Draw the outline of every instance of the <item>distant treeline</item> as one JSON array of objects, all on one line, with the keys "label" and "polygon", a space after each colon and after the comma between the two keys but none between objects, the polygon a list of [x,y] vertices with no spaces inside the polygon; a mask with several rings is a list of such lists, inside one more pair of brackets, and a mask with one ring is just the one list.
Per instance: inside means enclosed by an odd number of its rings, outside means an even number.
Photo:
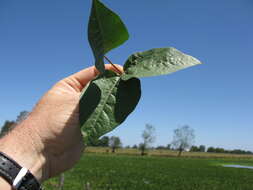
[{"label": "distant treeline", "polygon": [[[153,132],[147,129],[153,129],[154,127],[150,125],[146,125],[146,129],[143,132],[142,136],[143,140],[139,145],[128,146],[123,147],[128,148],[139,149],[142,153],[143,156],[144,154],[146,149],[151,148],[151,149],[164,150],[184,151],[197,152],[221,153],[242,154],[253,154],[253,152],[239,149],[229,150],[227,150],[223,148],[208,147],[207,149],[205,145],[195,146],[191,146],[191,143],[182,141],[182,139],[186,139],[183,136],[176,140],[181,140],[183,144],[189,144],[189,146],[187,147],[181,148],[182,145],[178,146],[174,146],[173,143],[169,144],[166,146],[161,146],[153,147],[149,146],[149,145],[153,138]],[[112,150],[113,153],[118,148],[123,148],[122,142],[121,141],[120,137],[116,137],[114,136],[110,137],[106,136],[101,137],[103,138],[97,139],[92,139],[92,141],[88,141],[88,143],[85,139],[87,147],[88,146],[99,147],[110,147]],[[11,130],[17,125],[28,117],[29,113],[28,111],[23,111],[16,117],[18,118],[14,121],[6,121],[2,127],[0,125],[0,138],[2,137]]]},{"label": "distant treeline", "polygon": [[227,150],[223,148],[219,148],[209,147],[207,150],[207,152],[221,153],[225,153],[240,154],[253,154],[253,152],[249,151],[241,150],[242,149]]},{"label": "distant treeline", "polygon": [[[212,147],[205,148],[207,147],[203,145],[199,145],[201,146],[192,146],[190,150],[188,151],[193,152],[202,152],[219,153],[224,153],[241,154],[253,154],[253,152],[239,149],[229,150],[225,150],[227,149],[216,147],[218,148]],[[170,148],[170,145],[166,145],[168,146],[159,146],[154,149],[167,149],[174,150]]]},{"label": "distant treeline", "polygon": [[[201,152],[218,153],[223,153],[240,154],[253,154],[253,152],[239,149],[229,150],[225,150],[227,149],[216,147],[218,148],[212,147],[208,147],[207,149],[205,145],[201,145],[199,146],[192,146],[189,151],[192,152]],[[92,142],[88,143],[88,146],[99,147],[108,147],[110,146],[109,141],[110,138],[106,136],[102,137],[102,138]],[[154,147],[151,149],[164,150],[174,150],[176,151],[178,149],[173,149],[170,143],[166,146],[160,146]],[[138,145],[128,146],[130,145],[123,147],[125,148],[129,148],[138,149],[142,148]]]}]

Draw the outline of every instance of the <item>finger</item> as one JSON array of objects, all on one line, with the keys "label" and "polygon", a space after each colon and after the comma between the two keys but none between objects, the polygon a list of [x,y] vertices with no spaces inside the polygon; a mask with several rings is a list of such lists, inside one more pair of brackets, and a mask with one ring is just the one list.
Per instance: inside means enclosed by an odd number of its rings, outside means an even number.
[{"label": "finger", "polygon": [[105,64],[105,69],[107,70],[111,70],[119,74],[122,74],[124,71],[122,66],[120,65],[115,64],[113,65],[109,64]]},{"label": "finger", "polygon": [[[69,77],[76,79],[77,80],[84,86],[93,79],[99,74],[99,71],[94,67],[96,66],[91,66],[93,67],[90,67],[74,74]],[[118,65],[114,65],[116,66],[116,68],[109,64],[106,64],[105,67],[106,70],[111,70],[115,72],[118,72],[118,70],[122,72],[123,72],[123,70],[122,66]]]},{"label": "finger", "polygon": [[[82,90],[87,84],[88,83],[96,77],[99,73],[99,71],[94,67],[96,66],[92,66],[92,67],[87,68],[74,74],[70,76],[65,79],[64,80],[64,81],[69,83],[73,88],[79,90],[77,91],[82,91]],[[111,70],[115,72],[121,71],[122,74],[123,72],[123,67],[119,65],[115,65],[116,67],[116,68],[109,64],[106,64],[105,67],[106,70]]]}]

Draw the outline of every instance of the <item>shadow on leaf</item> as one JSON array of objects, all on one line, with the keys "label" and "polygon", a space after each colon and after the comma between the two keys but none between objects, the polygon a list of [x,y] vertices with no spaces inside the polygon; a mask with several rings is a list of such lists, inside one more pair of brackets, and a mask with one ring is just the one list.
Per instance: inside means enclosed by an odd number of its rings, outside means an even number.
[{"label": "shadow on leaf", "polygon": [[84,94],[82,96],[79,103],[79,110],[80,114],[79,118],[80,122],[80,126],[83,126],[85,122],[89,119],[90,116],[94,111],[98,105],[100,101],[101,97],[101,91],[98,86],[94,83],[90,83]]},{"label": "shadow on leaf", "polygon": [[140,80],[136,78],[132,78],[126,81],[120,80],[118,87],[118,89],[116,95],[115,115],[115,118],[116,122],[121,123],[125,120],[130,113],[134,110],[138,103],[140,99],[141,95],[141,87]]}]

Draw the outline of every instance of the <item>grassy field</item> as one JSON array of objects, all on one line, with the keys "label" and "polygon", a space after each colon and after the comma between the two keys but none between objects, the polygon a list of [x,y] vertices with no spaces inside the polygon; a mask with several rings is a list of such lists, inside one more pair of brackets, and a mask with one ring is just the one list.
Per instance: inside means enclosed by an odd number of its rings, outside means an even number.
[{"label": "grassy field", "polygon": [[[244,155],[236,154],[220,153],[216,153],[198,152],[182,152],[182,157],[204,158],[244,158],[253,159],[253,155]],[[153,149],[155,150],[150,150],[147,152],[149,156],[172,157],[177,157],[178,153],[178,151],[168,150],[159,150]],[[100,147],[88,147],[87,149],[86,147],[86,152],[91,153],[104,153],[106,154],[111,152],[112,151],[108,148]],[[117,149],[116,152],[117,154],[128,155],[140,155],[140,150],[136,149],[131,149],[133,148],[128,149],[124,148],[125,149]]]},{"label": "grassy field", "polygon": [[[117,155],[96,153],[86,153],[81,159],[76,167],[65,173],[65,181],[64,190],[84,190],[84,186],[87,182],[91,185],[91,190],[253,190],[253,170],[248,169],[228,168],[221,167],[224,164],[234,164],[253,165],[253,159],[244,157],[238,158],[201,158],[181,157],[183,158],[169,157],[145,156],[144,157],[131,155]],[[46,182],[44,186],[46,190],[52,190],[57,188],[53,187],[59,182],[57,177]]]}]

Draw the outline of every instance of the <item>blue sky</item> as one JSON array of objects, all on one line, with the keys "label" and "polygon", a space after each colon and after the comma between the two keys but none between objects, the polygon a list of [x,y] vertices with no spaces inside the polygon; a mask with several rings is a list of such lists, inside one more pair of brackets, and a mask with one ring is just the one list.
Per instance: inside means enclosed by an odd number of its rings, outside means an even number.
[{"label": "blue sky", "polygon": [[[253,90],[252,86],[253,78],[253,52],[253,2],[249,0],[204,0],[187,1],[183,0],[153,1],[142,0],[130,1],[103,0],[103,2],[119,14],[129,29],[130,39],[122,46],[107,54],[114,63],[123,64],[129,55],[137,51],[142,51],[157,47],[174,47],[201,60],[204,64],[169,75],[142,79],[142,98],[136,110],[121,126],[108,135],[119,135],[123,141],[124,145],[140,144],[142,132],[146,123],[154,124],[157,138],[155,145],[166,145],[172,141],[173,130],[182,125],[187,124],[195,130],[197,145],[203,144],[209,146],[223,147],[228,149],[239,148],[253,150],[253,142],[252,138],[253,128]],[[1,85],[0,106],[0,125],[6,120],[14,120],[21,110],[31,110],[40,97],[58,80],[93,64],[94,60],[87,39],[87,25],[91,3],[91,0],[45,0],[41,1],[27,0],[0,0],[0,77]]]}]

